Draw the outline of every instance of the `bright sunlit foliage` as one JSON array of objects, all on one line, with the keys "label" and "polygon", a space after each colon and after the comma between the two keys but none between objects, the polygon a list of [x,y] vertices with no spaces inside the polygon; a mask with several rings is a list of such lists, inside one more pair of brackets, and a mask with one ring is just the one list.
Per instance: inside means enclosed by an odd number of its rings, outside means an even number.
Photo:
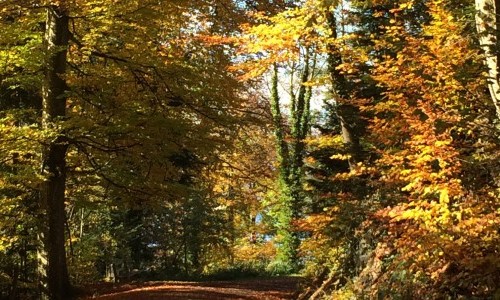
[{"label": "bright sunlit foliage", "polygon": [[118,0],[46,1],[0,0],[0,299],[31,299],[42,293],[48,299],[71,299],[74,288],[104,281],[187,279],[230,279],[247,276],[299,275],[304,278],[297,299],[495,299],[500,297],[500,174],[498,43],[496,1],[487,0],[357,0],[347,1],[196,0],[154,1]]}]

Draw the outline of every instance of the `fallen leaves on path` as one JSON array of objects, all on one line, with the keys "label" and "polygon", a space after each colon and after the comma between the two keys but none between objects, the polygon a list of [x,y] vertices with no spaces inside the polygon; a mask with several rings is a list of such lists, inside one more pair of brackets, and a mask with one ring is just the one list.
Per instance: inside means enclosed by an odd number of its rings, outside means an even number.
[{"label": "fallen leaves on path", "polygon": [[268,299],[273,300],[288,299],[292,299],[297,289],[300,278],[288,277],[283,277],[279,278],[227,281],[205,282],[181,282],[177,281],[161,282],[151,282],[131,284],[127,284],[113,287],[100,293],[101,295],[85,299],[111,300],[167,299],[174,300],[204,300],[208,299],[213,300],[241,299],[246,300],[257,300]]}]

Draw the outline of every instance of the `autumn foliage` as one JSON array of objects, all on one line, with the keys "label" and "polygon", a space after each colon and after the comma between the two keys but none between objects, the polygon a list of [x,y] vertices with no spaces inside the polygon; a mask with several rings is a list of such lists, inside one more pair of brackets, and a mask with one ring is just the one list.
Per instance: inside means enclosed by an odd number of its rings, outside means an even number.
[{"label": "autumn foliage", "polygon": [[486,45],[486,37],[497,37],[495,18],[486,7],[476,19],[478,1],[428,0],[180,1],[49,1],[6,1],[0,2],[0,298],[31,298],[41,293],[52,299],[70,298],[73,286],[105,281],[220,278],[298,274],[305,279],[297,295],[298,299],[495,299],[500,297],[500,146],[497,100],[490,90],[498,81],[491,67],[500,52],[496,44]]},{"label": "autumn foliage", "polygon": [[[302,297],[315,298],[329,290],[337,297],[424,299],[467,297],[487,298],[498,292],[499,241],[498,144],[493,104],[485,91],[486,82],[481,52],[476,46],[466,21],[471,16],[464,13],[467,4],[458,7],[451,1],[352,2],[351,7],[335,11],[338,37],[332,39],[327,13],[338,5],[321,1],[307,1],[302,5],[263,20],[264,24],[247,28],[248,40],[243,53],[261,53],[256,60],[252,55],[249,61],[238,66],[250,77],[266,71],[271,63],[285,65],[299,60],[301,47],[312,47],[321,57],[336,55],[334,86],[333,101],[327,100],[327,121],[317,125],[321,133],[309,138],[304,170],[306,177],[303,182],[312,202],[304,216],[297,220],[295,229],[307,233],[308,237],[301,242],[300,250],[306,262],[306,271],[313,279],[311,287]],[[347,168],[345,162],[354,155],[346,145],[344,132],[338,129],[343,117],[339,104],[346,100],[359,109],[362,122],[367,125],[366,131],[361,132],[365,159]],[[336,99],[343,88],[350,91],[349,99]],[[318,88],[326,84],[324,78],[314,82]]]},{"label": "autumn foliage", "polygon": [[[381,209],[373,216],[387,226],[378,248],[383,248],[388,253],[382,258],[391,261],[388,270],[381,277],[387,289],[406,290],[407,297],[436,298],[444,294],[454,297],[461,295],[468,297],[487,297],[497,288],[498,276],[499,229],[500,221],[498,195],[495,191],[493,178],[476,178],[473,169],[480,166],[484,158],[490,159],[499,154],[493,150],[498,145],[486,143],[478,148],[481,139],[488,139],[487,116],[481,96],[482,83],[477,49],[472,48],[470,39],[463,35],[463,25],[455,21],[457,17],[447,10],[443,1],[433,1],[428,4],[430,23],[422,27],[422,32],[416,37],[405,35],[404,26],[396,14],[386,36],[391,40],[404,40],[403,48],[396,49],[396,56],[380,62],[374,70],[374,77],[384,89],[383,99],[373,104],[375,118],[371,124],[374,142],[381,151],[376,163],[380,171],[379,183],[401,190],[388,200],[390,206]],[[394,44],[381,41],[380,46],[390,47]],[[394,274],[401,274],[400,278],[394,279]],[[481,159],[477,151],[485,153]],[[489,171],[494,175],[495,167]],[[490,127],[491,134],[495,129]]]}]

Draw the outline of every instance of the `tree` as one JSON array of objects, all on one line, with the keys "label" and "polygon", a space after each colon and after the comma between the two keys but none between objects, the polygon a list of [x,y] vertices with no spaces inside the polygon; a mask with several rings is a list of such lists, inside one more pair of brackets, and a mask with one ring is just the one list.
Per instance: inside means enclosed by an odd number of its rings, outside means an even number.
[{"label": "tree", "polygon": [[[360,141],[363,130],[363,124],[360,120],[357,104],[352,102],[355,97],[353,85],[344,69],[355,67],[343,59],[341,50],[344,36],[339,38],[338,22],[335,16],[335,10],[340,3],[327,1],[308,1],[298,6],[291,5],[286,11],[270,16],[261,16],[261,23],[247,29],[243,38],[239,42],[242,46],[242,52],[251,58],[238,67],[247,73],[243,77],[252,77],[257,76],[274,66],[271,100],[274,119],[275,132],[285,194],[289,193],[290,203],[285,202],[282,207],[283,211],[289,211],[281,223],[290,224],[291,220],[296,220],[303,215],[304,208],[302,187],[303,163],[305,147],[304,139],[309,131],[310,121],[309,101],[311,96],[312,76],[315,72],[315,62],[326,57],[328,68],[328,74],[335,105],[335,109],[340,121],[345,148],[350,167],[353,171],[362,157],[363,152]],[[280,102],[277,87],[276,65],[288,63],[297,64],[302,66],[298,94],[291,88],[289,93],[291,98],[290,127],[291,145],[287,146],[283,120],[279,106]],[[294,233],[292,250],[296,253],[299,242],[298,233]],[[318,82],[325,81],[320,75]]]},{"label": "tree", "polygon": [[[255,25],[246,27],[242,37],[235,40],[241,48],[239,53],[247,59],[233,68],[241,73],[241,79],[255,78],[270,70],[270,95],[269,99],[279,164],[280,202],[276,209],[279,251],[277,263],[282,265],[285,269],[295,270],[299,269],[298,248],[300,241],[300,235],[294,228],[293,224],[303,213],[305,206],[303,188],[303,160],[305,153],[305,140],[310,130],[310,103],[312,95],[312,86],[311,81],[315,76],[317,58],[314,42],[307,42],[308,35],[302,31],[302,26],[306,26],[307,19],[301,17],[301,11],[298,5],[290,4],[282,8],[282,12],[273,14],[263,13],[256,13]],[[289,82],[284,89],[289,95],[289,111],[284,111],[284,100],[279,90],[279,81],[280,77]]]},{"label": "tree", "polygon": [[[302,251],[312,258],[306,269],[313,278],[310,290],[303,293],[304,299],[313,298],[328,290],[336,290],[333,297],[366,296],[384,295],[388,297],[421,298],[428,294],[432,298],[445,294],[452,296],[478,294],[495,289],[479,279],[471,274],[481,272],[475,267],[470,266],[471,273],[460,268],[462,254],[472,250],[465,244],[448,242],[445,237],[449,233],[453,240],[465,240],[471,233],[466,226],[450,230],[450,224],[475,222],[470,219],[466,221],[464,211],[474,205],[466,193],[481,190],[498,178],[496,165],[485,169],[481,181],[470,168],[484,164],[470,158],[471,151],[486,151],[485,160],[490,161],[495,142],[491,140],[494,129],[481,111],[489,111],[482,95],[479,71],[474,50],[463,37],[466,30],[462,6],[456,7],[448,2],[425,2],[415,1],[398,3],[381,1],[369,6],[352,6],[354,18],[366,18],[370,23],[353,25],[353,34],[344,38],[342,44],[345,63],[339,66],[339,72],[356,83],[352,88],[351,97],[364,100],[355,102],[370,122],[364,140],[370,160],[364,160],[349,177],[339,171],[339,153],[340,137],[331,133],[340,133],[340,122],[332,118],[337,127],[330,128],[325,125],[318,127],[324,135],[310,140],[311,154],[307,159],[308,189],[312,191],[313,210],[300,224],[300,228],[311,233],[311,238],[302,242]],[[485,147],[466,146],[468,138],[458,133],[475,126],[473,119],[484,125]],[[478,242],[484,251],[475,251],[475,260],[479,263],[488,260],[495,247],[487,239]],[[442,257],[431,251],[435,246],[453,250],[455,254]],[[484,218],[494,222],[493,210],[484,211]],[[464,179],[470,176],[477,178],[476,184],[466,184]],[[464,186],[450,186],[458,177]],[[473,291],[466,288],[466,282],[475,282]],[[461,217],[447,223],[450,214]],[[427,231],[433,222],[439,223],[434,230]],[[463,281],[452,275],[459,272]],[[465,194],[451,196],[451,191],[461,193]],[[355,51],[346,50],[351,44]],[[455,49],[449,49],[448,44],[453,44]],[[460,109],[466,106],[477,109]],[[398,170],[389,175],[388,170]],[[469,94],[476,87],[478,92]],[[447,185],[446,192],[439,193]],[[385,158],[396,159],[386,162]],[[420,259],[413,259],[420,253]]]},{"label": "tree", "polygon": [[[108,201],[126,208],[128,202],[133,206],[179,201],[194,188],[185,179],[189,168],[179,162],[179,154],[187,153],[201,164],[216,158],[217,149],[230,141],[228,133],[241,117],[235,113],[242,107],[237,92],[240,85],[225,69],[229,61],[227,51],[206,44],[200,36],[211,31],[230,30],[231,23],[209,2],[185,2],[180,5],[163,1],[138,4],[132,1],[85,1],[70,4],[50,3],[46,6],[30,1],[12,2],[1,3],[2,28],[7,32],[2,51],[2,88],[26,90],[43,95],[43,113],[41,117],[34,112],[30,123],[17,122],[16,117],[24,108],[2,112],[2,149],[9,157],[13,152],[28,156],[30,169],[43,164],[42,176],[27,176],[28,180],[16,186],[34,192],[41,191],[41,218],[39,224],[47,226],[43,239],[47,252],[48,293],[54,300],[68,297],[69,285],[65,263],[66,223],[65,204],[75,202],[77,207],[91,207],[94,201]],[[18,168],[21,163],[8,160],[1,164]],[[65,190],[66,180],[86,186],[71,186]],[[2,180],[10,181],[9,172],[3,172]],[[198,18],[197,27],[191,27],[191,18]],[[4,201],[19,199],[8,195]],[[44,14],[48,14],[47,21],[41,21]],[[30,142],[25,142],[22,131]]]},{"label": "tree", "polygon": [[[312,95],[311,87],[305,86],[310,80],[310,68],[314,69],[309,57],[309,50],[304,50],[308,53],[304,56],[304,66],[300,76],[298,94],[295,95],[293,83],[290,87],[290,116],[285,122],[280,108],[281,104],[278,88],[278,70],[275,65],[271,81],[271,109],[279,163],[280,175],[278,181],[281,186],[282,199],[279,203],[277,218],[278,233],[280,240],[278,261],[289,267],[291,271],[296,271],[300,266],[298,259],[298,248],[300,244],[300,236],[293,224],[295,220],[300,218],[304,210],[303,175],[303,161],[305,154],[305,140],[310,130],[310,103]],[[290,137],[286,134],[288,131]]]},{"label": "tree", "polygon": [[338,26],[334,11],[335,7],[326,7],[324,12],[331,41],[327,43],[328,69],[332,86],[332,90],[334,97],[336,110],[340,123],[343,141],[347,149],[349,165],[351,170],[355,168],[357,163],[361,161],[362,157],[362,149],[360,143],[360,136],[362,133],[362,125],[359,118],[359,111],[355,104],[351,102],[353,92],[352,83],[349,82],[342,70],[343,62],[342,55],[339,48],[338,35]]},{"label": "tree", "polygon": [[500,2],[495,0],[475,0],[476,14],[476,25],[480,44],[484,54],[484,60],[488,73],[488,88],[490,92],[491,98],[496,110],[497,119],[500,119],[500,96],[499,57],[498,44],[499,38],[498,31],[498,17],[500,10]]},{"label": "tree", "polygon": [[[471,238],[476,235],[473,224],[482,219],[496,225],[499,216],[494,212],[499,203],[493,204],[490,197],[481,192],[485,186],[494,183],[488,180],[471,185],[467,184],[465,178],[474,175],[469,168],[477,162],[471,162],[468,150],[468,139],[457,132],[476,126],[472,120],[482,119],[479,107],[485,105],[481,98],[481,93],[468,93],[473,89],[481,90],[479,68],[474,62],[477,54],[462,34],[463,27],[447,2],[432,1],[425,4],[431,20],[416,32],[408,31],[402,20],[398,18],[398,13],[412,8],[403,4],[395,11],[396,15],[386,34],[386,39],[380,40],[380,47],[393,49],[398,53],[393,57],[388,57],[377,65],[375,79],[386,88],[385,98],[374,106],[376,112],[371,129],[376,142],[383,151],[377,162],[383,175],[381,181],[388,187],[393,184],[387,208],[382,208],[375,215],[379,221],[388,222],[387,235],[381,234],[381,242],[375,251],[391,260],[385,265],[390,275],[379,268],[384,282],[374,293],[385,293],[390,290],[402,297],[438,297],[445,295],[452,297],[475,294],[484,297],[495,287],[488,282],[496,280],[481,272],[477,265],[489,261],[496,248],[497,234],[492,232],[489,226],[481,227],[488,239]],[[472,244],[462,242],[471,239],[483,250],[472,250]],[[462,258],[473,254],[475,263],[467,264]],[[494,131],[489,124],[485,133],[489,136]],[[481,208],[484,200],[492,209]],[[489,172],[494,179],[496,175],[493,167]],[[474,197],[480,197],[483,201],[476,202]],[[475,110],[463,109],[476,106]],[[446,45],[454,45],[453,49]]]},{"label": "tree", "polygon": [[[235,0],[144,1],[120,0],[53,1],[9,0],[0,2],[0,298],[29,298],[37,285],[47,299],[70,299],[72,286],[102,280],[164,278],[240,272],[284,274],[297,271],[310,280],[300,299],[318,299],[323,293],[342,298],[494,298],[498,295],[500,227],[498,111],[497,1],[448,0],[352,1],[310,0],[299,1]],[[322,110],[311,112],[311,103],[318,96],[325,97]],[[470,34],[475,23],[479,38]]]},{"label": "tree", "polygon": [[[65,240],[65,218],[66,153],[68,146],[68,142],[64,136],[64,133],[56,131],[52,140],[43,147],[42,175],[46,178],[41,189],[41,216],[40,225],[44,227],[40,232],[42,245],[40,256],[42,282],[47,280],[48,288],[48,296],[52,299],[68,299],[70,291],[70,284],[66,261]],[[46,55],[45,75],[42,93],[43,97],[42,126],[44,130],[51,131],[57,127],[56,123],[62,120],[66,115],[67,86],[64,79],[67,61],[67,52],[69,44],[69,18],[67,8],[60,5],[50,5],[46,10],[47,19],[44,40]]]}]

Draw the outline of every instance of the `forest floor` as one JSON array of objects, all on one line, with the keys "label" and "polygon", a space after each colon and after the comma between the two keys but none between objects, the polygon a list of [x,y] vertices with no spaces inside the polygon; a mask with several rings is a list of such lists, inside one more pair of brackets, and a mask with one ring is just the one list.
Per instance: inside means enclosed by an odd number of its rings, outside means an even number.
[{"label": "forest floor", "polygon": [[164,299],[175,300],[213,300],[223,300],[234,299],[255,300],[268,299],[272,300],[287,299],[293,299],[298,287],[300,281],[300,277],[278,277],[276,278],[262,278],[241,280],[223,281],[186,282],[182,281],[151,282],[133,283],[109,285],[101,285],[94,288],[94,295],[83,299],[116,300]]}]

